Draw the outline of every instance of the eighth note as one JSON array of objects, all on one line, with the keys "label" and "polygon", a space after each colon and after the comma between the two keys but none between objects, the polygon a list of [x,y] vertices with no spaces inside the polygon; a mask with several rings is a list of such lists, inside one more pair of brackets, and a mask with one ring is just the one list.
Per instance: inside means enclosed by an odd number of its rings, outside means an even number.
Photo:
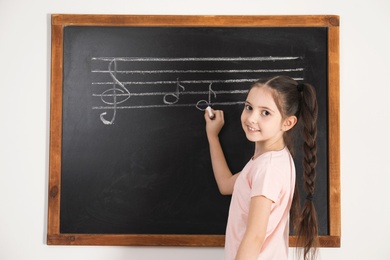
[{"label": "eighth note", "polygon": [[[170,93],[165,95],[164,96],[163,100],[165,104],[174,104],[178,102],[181,88],[183,92],[185,90],[184,86],[180,85],[179,80],[177,78],[176,89],[174,93]],[[171,96],[174,97],[174,100],[172,101],[167,100],[167,96]]]},{"label": "eighth note", "polygon": [[[208,96],[208,100],[199,100],[196,104],[196,108],[199,110],[203,111],[207,109],[208,109],[209,106],[211,110],[211,92],[214,96],[215,99],[216,97],[216,93],[212,90],[211,85],[212,87],[212,83],[209,84]],[[207,108],[203,108],[199,106],[203,103],[205,103],[206,107]],[[209,113],[209,115],[211,111],[210,109]]]}]

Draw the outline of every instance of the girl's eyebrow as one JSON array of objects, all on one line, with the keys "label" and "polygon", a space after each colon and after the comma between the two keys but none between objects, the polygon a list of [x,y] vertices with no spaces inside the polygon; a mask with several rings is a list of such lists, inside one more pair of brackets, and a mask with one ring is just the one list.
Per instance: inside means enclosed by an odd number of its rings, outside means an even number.
[{"label": "girl's eyebrow", "polygon": [[[259,108],[263,109],[268,110],[274,113],[275,111],[269,108],[270,107],[263,106],[259,106]],[[246,99],[245,104],[251,105],[253,108],[253,105],[247,100]]]},{"label": "girl's eyebrow", "polygon": [[273,113],[276,112],[268,107],[261,107],[260,105],[260,108],[270,111]]}]

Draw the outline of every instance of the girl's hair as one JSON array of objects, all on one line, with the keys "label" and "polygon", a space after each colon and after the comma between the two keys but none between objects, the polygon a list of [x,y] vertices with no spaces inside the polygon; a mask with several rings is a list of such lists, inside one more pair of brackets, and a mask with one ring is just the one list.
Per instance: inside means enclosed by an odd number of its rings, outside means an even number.
[{"label": "girl's hair", "polygon": [[[278,76],[270,78],[262,79],[255,82],[252,87],[259,87],[266,86],[272,89],[272,93],[276,104],[283,117],[296,116],[298,120],[298,124],[302,126],[303,146],[303,169],[304,189],[307,194],[302,210],[300,203],[300,198],[298,186],[296,182],[293,200],[290,213],[291,219],[297,239],[297,246],[302,247],[305,260],[312,259],[316,257],[318,242],[318,225],[316,211],[312,200],[315,187],[316,168],[317,158],[316,156],[317,150],[316,138],[317,134],[317,120],[318,108],[315,89],[312,85],[305,83],[298,84],[294,79],[286,76]],[[295,127],[284,134],[284,142],[293,156],[294,154],[293,147],[294,131],[297,127]]]}]

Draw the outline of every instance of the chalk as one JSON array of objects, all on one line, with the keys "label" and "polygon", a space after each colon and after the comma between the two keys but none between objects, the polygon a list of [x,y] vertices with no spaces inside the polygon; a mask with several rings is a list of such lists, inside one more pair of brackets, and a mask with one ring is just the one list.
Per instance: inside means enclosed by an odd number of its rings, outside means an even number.
[{"label": "chalk", "polygon": [[210,119],[214,119],[215,117],[215,115],[214,115],[210,106],[206,106],[208,107],[206,109],[209,115]]}]

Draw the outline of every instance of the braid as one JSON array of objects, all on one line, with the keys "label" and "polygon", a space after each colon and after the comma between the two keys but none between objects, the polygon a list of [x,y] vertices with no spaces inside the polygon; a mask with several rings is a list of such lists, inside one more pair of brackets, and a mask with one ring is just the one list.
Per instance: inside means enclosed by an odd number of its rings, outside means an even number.
[{"label": "braid", "polygon": [[317,154],[317,142],[316,144],[317,129],[316,125],[318,110],[317,104],[315,100],[314,101],[308,98],[307,95],[304,95],[303,100],[301,115],[302,120],[303,124],[303,131],[304,143],[303,147],[304,153],[304,164],[305,191],[310,195],[314,195],[314,181],[316,172],[315,169],[317,161],[316,152]]},{"label": "braid", "polygon": [[300,116],[303,124],[303,137],[304,141],[303,150],[304,154],[303,165],[304,189],[307,195],[303,208],[297,220],[295,228],[298,236],[298,245],[303,247],[304,259],[314,259],[316,255],[316,248],[318,244],[318,226],[315,208],[312,199],[314,194],[316,173],[315,167],[317,163],[317,159],[316,155],[317,151],[317,145],[316,141],[317,131],[316,120],[317,122],[318,107],[315,95],[315,89],[310,85],[305,83],[302,93],[302,103]]}]

